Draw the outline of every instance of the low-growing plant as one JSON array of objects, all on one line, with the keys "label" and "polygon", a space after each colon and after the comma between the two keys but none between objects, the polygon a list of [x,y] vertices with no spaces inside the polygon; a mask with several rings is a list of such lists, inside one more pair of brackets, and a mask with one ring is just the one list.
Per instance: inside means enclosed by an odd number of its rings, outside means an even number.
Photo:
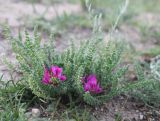
[{"label": "low-growing plant", "polygon": [[153,75],[155,80],[160,81],[160,56],[159,55],[153,59],[150,65],[151,71]]},{"label": "low-growing plant", "polygon": [[[103,37],[101,31],[100,21],[101,15],[95,15],[92,10],[90,5],[88,5],[88,9],[91,14],[90,15],[91,20],[93,20],[93,33],[91,37],[85,41],[79,46],[72,41],[70,47],[60,54],[55,51],[56,46],[55,45],[53,36],[51,36],[50,41],[44,45],[41,45],[41,39],[35,28],[34,37],[30,37],[30,36],[26,30],[25,34],[25,38],[24,40],[20,32],[18,38],[12,37],[9,33],[9,29],[6,29],[6,35],[10,41],[18,62],[19,71],[22,73],[23,80],[21,82],[25,87],[29,88],[33,93],[39,97],[46,99],[51,100],[61,97],[63,102],[71,101],[74,100],[74,102],[83,101],[91,105],[97,105],[102,103],[125,91],[135,88],[139,86],[144,85],[145,82],[141,81],[140,83],[133,84],[127,83],[123,83],[122,78],[127,70],[128,66],[122,66],[121,62],[121,58],[125,49],[124,42],[111,39],[107,42],[103,40]],[[120,16],[119,16],[113,28],[114,29],[118,21]]]},{"label": "low-growing plant", "polygon": [[121,56],[124,48],[123,43],[116,41],[110,41],[107,43],[103,41],[99,34],[94,33],[93,37],[85,41],[79,47],[72,43],[69,49],[68,49],[62,53],[56,53],[54,43],[52,38],[49,43],[41,46],[40,38],[35,30],[34,37],[32,39],[26,31],[26,36],[24,42],[20,33],[19,38],[14,38],[10,37],[12,40],[12,44],[13,50],[19,63],[19,69],[23,76],[23,80],[21,83],[26,87],[30,88],[34,94],[45,99],[52,99],[56,98],[60,96],[64,97],[68,96],[69,99],[74,98],[82,100],[91,105],[95,105],[100,104],[109,99],[117,95],[130,88],[134,88],[134,85],[122,85],[121,78],[127,70],[127,66],[120,66]]},{"label": "low-growing plant", "polygon": [[[143,101],[145,104],[155,107],[159,107],[160,101],[160,93],[159,95],[160,87],[160,80],[159,76],[160,72],[159,67],[160,69],[160,61],[158,57],[158,56],[152,60],[151,64],[147,65],[149,64],[146,64],[147,66],[143,68],[139,65],[141,64],[136,64],[137,75],[139,83],[141,81],[148,81],[148,83],[144,86],[142,87],[144,88],[141,88],[137,90],[137,89],[132,92],[133,95],[132,96],[139,100]],[[150,65],[150,68],[148,68],[149,66]]]}]

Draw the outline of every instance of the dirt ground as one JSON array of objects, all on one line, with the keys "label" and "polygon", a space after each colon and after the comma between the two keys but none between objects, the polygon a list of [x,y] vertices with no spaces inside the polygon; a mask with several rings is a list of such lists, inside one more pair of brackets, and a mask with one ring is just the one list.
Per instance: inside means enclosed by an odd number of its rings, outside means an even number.
[{"label": "dirt ground", "polygon": [[[160,112],[153,110],[150,109],[146,107],[142,104],[141,103],[137,103],[130,99],[126,99],[126,97],[120,96],[110,102],[106,103],[104,106],[95,109],[93,115],[94,115],[101,121],[114,121],[116,116],[116,115],[121,114],[122,119],[125,121],[160,121]],[[31,4],[30,3],[19,0],[0,0],[0,24],[2,24],[6,21],[10,26],[14,34],[17,35],[19,28],[23,27],[25,23],[24,22],[24,17],[28,17],[36,16],[44,13],[46,6],[42,4],[36,4],[35,7],[38,13],[35,13],[33,8]],[[154,41],[148,41],[144,43],[141,41],[141,37],[140,32],[136,27],[127,25],[128,24],[123,24],[119,29],[118,33],[119,35],[124,37],[125,40],[129,42],[135,47],[137,51],[142,51],[154,47],[155,45]],[[0,29],[0,75],[2,74],[4,75],[3,79],[6,80],[10,78],[10,73],[6,66],[7,65],[4,65],[2,61],[4,56],[7,56],[12,63],[16,63],[15,55],[12,52],[10,47],[5,39],[4,39],[2,27]],[[76,4],[71,4],[66,2],[62,2],[64,3],[58,4],[58,3],[53,6],[50,6],[48,11],[46,15],[45,16],[46,19],[52,19],[58,15],[60,15],[59,16],[65,12],[68,14],[74,13],[77,14],[81,11],[82,11],[80,5]],[[145,13],[136,17],[137,21],[146,22],[146,21],[150,24],[155,23],[154,21],[159,22],[160,18],[160,15],[155,15],[151,13]],[[89,32],[92,32],[88,29],[81,29],[75,28],[68,33],[68,36],[76,35],[76,38],[81,39],[87,37]],[[67,46],[69,45],[64,41],[61,39],[67,39],[64,37],[59,37],[57,40],[57,48],[58,50],[63,49]],[[104,34],[106,34],[105,39],[107,39],[107,33]],[[154,120],[153,115],[156,115]]]},{"label": "dirt ground", "polygon": [[122,96],[118,97],[117,97],[111,101],[106,103],[102,107],[95,110],[93,114],[99,119],[97,120],[104,121],[160,121],[160,114],[159,110],[150,108],[146,106],[142,103],[138,102],[133,99]]}]

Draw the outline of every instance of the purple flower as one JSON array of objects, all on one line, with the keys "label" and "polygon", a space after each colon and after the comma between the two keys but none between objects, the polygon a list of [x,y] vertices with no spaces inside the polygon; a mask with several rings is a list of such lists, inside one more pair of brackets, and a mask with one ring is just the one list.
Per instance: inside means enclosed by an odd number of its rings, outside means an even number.
[{"label": "purple flower", "polygon": [[62,82],[66,80],[66,77],[67,76],[63,75],[59,78]]},{"label": "purple flower", "polygon": [[98,83],[95,89],[95,90],[97,94],[102,92],[102,89]]},{"label": "purple flower", "polygon": [[66,76],[62,74],[63,70],[63,69],[57,66],[51,66],[51,68],[49,69],[45,67],[44,69],[44,73],[42,81],[42,83],[47,85],[48,84],[53,84],[58,82],[55,80],[59,79],[62,83],[63,82],[66,80]]},{"label": "purple flower", "polygon": [[62,68],[61,68],[57,66],[51,66],[51,70],[53,74],[53,75],[55,78],[59,78],[62,74]]},{"label": "purple flower", "polygon": [[85,82],[84,87],[85,92],[90,91],[91,86],[89,85],[91,84],[86,83]]},{"label": "purple flower", "polygon": [[57,78],[62,81],[65,81],[66,80],[66,76],[62,74],[63,69],[57,66],[52,66],[51,69],[53,76],[53,77]]},{"label": "purple flower", "polygon": [[102,92],[102,89],[99,84],[97,80],[96,75],[92,74],[93,75],[90,75],[86,78],[85,79],[87,80],[83,80],[84,84],[84,90],[85,92],[89,91],[89,92],[97,94]]},{"label": "purple flower", "polygon": [[50,74],[47,68],[44,68],[44,73],[42,81],[43,84],[47,84],[46,85],[51,83],[51,79],[50,81],[51,77],[50,79]]},{"label": "purple flower", "polygon": [[91,75],[89,75],[87,79],[87,83],[88,83],[93,86],[96,86],[97,84],[97,80],[95,75],[93,74]]}]

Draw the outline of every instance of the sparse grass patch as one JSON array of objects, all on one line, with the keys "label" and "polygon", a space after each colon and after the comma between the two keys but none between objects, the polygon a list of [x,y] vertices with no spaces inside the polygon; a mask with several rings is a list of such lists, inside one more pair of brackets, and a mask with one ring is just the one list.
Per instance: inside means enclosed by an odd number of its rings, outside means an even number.
[{"label": "sparse grass patch", "polygon": [[144,55],[148,55],[152,57],[155,57],[159,55],[160,53],[160,46],[156,46],[156,47],[150,49],[145,51],[146,52],[143,52]]},{"label": "sparse grass patch", "polygon": [[41,17],[31,18],[31,19],[26,21],[26,27],[32,29],[33,29],[33,26],[36,25],[38,26],[38,30],[46,33],[49,35],[49,33],[54,32],[60,31],[58,32],[63,33],[69,29],[74,28],[92,28],[92,26],[87,17],[87,15],[79,15],[71,14],[69,15],[65,13],[63,15],[59,16],[58,15],[55,19],[51,20],[48,20],[43,17]]},{"label": "sparse grass patch", "polygon": [[25,103],[21,103],[21,100],[24,89],[24,87],[18,84],[14,85],[13,86],[12,82],[5,83],[1,81],[0,98],[0,119],[1,121],[8,120],[20,120],[25,121],[26,119],[24,114],[26,109],[26,105]]},{"label": "sparse grass patch", "polygon": [[160,87],[160,61],[158,57],[160,56],[155,57],[152,61],[151,64],[146,63],[142,64],[145,65],[143,69],[138,63],[136,66],[138,81],[142,81],[145,80],[149,81],[150,84],[145,85],[143,88],[136,90],[135,90],[132,92],[133,96],[134,97],[139,100],[143,101],[145,104],[155,107],[159,107],[160,101],[160,93],[159,95]]}]

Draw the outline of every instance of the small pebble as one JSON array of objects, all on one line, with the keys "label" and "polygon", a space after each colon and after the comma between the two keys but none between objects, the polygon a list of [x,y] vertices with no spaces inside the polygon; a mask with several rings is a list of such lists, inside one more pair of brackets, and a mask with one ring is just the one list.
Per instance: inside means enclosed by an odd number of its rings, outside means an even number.
[{"label": "small pebble", "polygon": [[104,110],[102,107],[101,109],[102,113]]},{"label": "small pebble", "polygon": [[39,117],[40,115],[40,110],[36,108],[33,108],[32,111],[32,116],[35,117]]},{"label": "small pebble", "polygon": [[139,111],[140,110],[136,110],[137,114]]},{"label": "small pebble", "polygon": [[93,116],[95,116],[95,113],[93,113]]},{"label": "small pebble", "polygon": [[140,115],[140,119],[141,121],[144,117],[141,113]]}]

